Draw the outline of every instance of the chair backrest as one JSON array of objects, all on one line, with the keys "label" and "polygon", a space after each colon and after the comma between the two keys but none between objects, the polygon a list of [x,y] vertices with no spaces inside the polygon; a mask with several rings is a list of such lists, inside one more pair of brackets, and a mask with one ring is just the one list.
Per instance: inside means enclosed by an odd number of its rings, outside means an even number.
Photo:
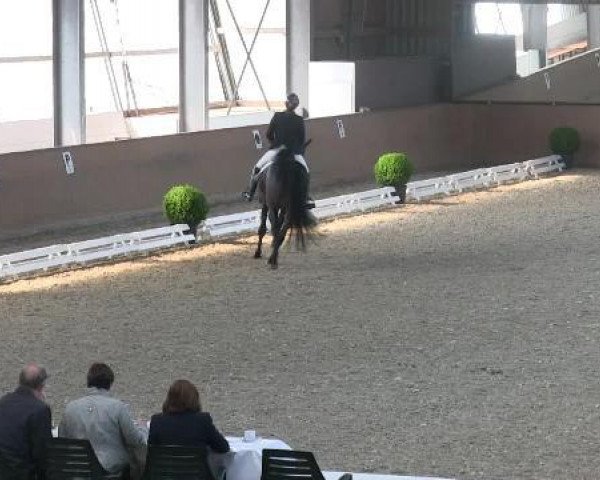
[{"label": "chair backrest", "polygon": [[207,462],[207,448],[201,447],[163,446],[149,445],[144,479],[151,480],[214,480]]},{"label": "chair backrest", "polygon": [[6,452],[0,450],[0,479],[5,480],[29,480],[30,472],[23,463]]},{"label": "chair backrest", "polygon": [[45,480],[94,480],[106,478],[106,474],[99,463],[90,443],[88,440],[81,440],[58,438],[53,438],[47,443],[46,450],[45,475]]},{"label": "chair backrest", "polygon": [[264,449],[262,455],[262,471],[261,480],[324,480],[324,477],[319,467],[313,454],[309,452],[282,450]]}]

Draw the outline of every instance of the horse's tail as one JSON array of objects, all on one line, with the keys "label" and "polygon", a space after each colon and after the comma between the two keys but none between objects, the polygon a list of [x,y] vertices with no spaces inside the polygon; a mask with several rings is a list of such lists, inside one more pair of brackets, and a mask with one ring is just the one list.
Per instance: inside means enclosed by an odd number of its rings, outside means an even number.
[{"label": "horse's tail", "polygon": [[288,178],[289,198],[288,209],[289,207],[288,218],[290,230],[289,238],[299,250],[305,250],[307,241],[312,238],[314,229],[317,224],[317,220],[307,206],[308,188],[309,183],[308,178],[308,173],[302,165],[295,161],[293,155],[290,153],[290,161],[286,162],[286,165],[289,170]]}]

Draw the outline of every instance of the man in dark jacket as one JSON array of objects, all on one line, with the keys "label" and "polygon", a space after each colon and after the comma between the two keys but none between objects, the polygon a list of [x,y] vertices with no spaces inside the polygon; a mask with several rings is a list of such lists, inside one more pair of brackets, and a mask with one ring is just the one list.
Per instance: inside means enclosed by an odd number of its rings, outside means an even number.
[{"label": "man in dark jacket", "polygon": [[51,409],[44,401],[44,391],[47,374],[45,369],[35,364],[29,364],[22,369],[19,378],[19,386],[15,391],[0,398],[0,453],[5,463],[10,462],[14,467],[27,472],[29,478],[39,478],[42,472],[45,448],[46,442],[52,437],[51,428]]},{"label": "man in dark jacket", "polygon": [[243,197],[249,201],[253,199],[258,183],[258,176],[269,167],[283,148],[287,148],[294,154],[295,160],[301,164],[309,174],[308,167],[304,157],[306,137],[304,119],[295,113],[295,111],[299,105],[299,99],[297,95],[293,93],[287,96],[285,111],[275,113],[268,128],[266,135],[271,144],[270,150],[266,152],[252,170],[250,187],[248,192],[243,192]]}]

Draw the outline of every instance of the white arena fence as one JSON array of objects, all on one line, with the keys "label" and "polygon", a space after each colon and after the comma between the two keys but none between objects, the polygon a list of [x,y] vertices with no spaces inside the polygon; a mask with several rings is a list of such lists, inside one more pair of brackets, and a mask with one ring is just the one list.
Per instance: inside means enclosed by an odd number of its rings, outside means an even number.
[{"label": "white arena fence", "polygon": [[[62,244],[0,256],[0,281],[16,279],[22,276],[122,257],[137,253],[147,253],[160,249],[189,245],[196,238],[189,231],[188,225],[181,224],[69,244]],[[538,178],[541,174],[564,171],[565,165],[560,156],[554,155],[524,162],[473,170],[456,174],[408,183],[407,198],[419,201],[430,199],[440,195],[456,194],[466,190],[484,188],[509,182],[522,181],[529,178]],[[393,187],[386,187],[358,193],[343,195],[316,201],[313,213],[319,220],[398,204],[399,198]],[[210,218],[198,227],[198,241],[204,241],[256,231],[260,222],[260,210]]]},{"label": "white arena fence", "polygon": [[512,182],[522,181],[527,179],[538,178],[541,174],[562,172],[566,167],[561,156],[553,155],[528,161],[486,168],[482,168],[450,175],[409,183],[407,189],[407,198],[411,198],[417,201],[427,200],[440,195],[447,195],[461,193],[466,190],[486,188]]},{"label": "white arena fence", "polygon": [[23,275],[46,271],[62,267],[82,265],[96,261],[110,260],[115,257],[124,256],[138,252],[148,252],[159,249],[189,244],[196,237],[188,233],[189,229],[187,224],[176,225],[129,233],[69,244],[56,245],[7,255],[0,256],[0,279],[13,279]]}]

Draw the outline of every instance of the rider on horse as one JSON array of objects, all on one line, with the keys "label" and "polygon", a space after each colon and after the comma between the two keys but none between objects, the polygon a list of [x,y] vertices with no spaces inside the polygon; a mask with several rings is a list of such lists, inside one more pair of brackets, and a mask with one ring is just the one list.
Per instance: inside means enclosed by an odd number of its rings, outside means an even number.
[{"label": "rider on horse", "polygon": [[304,119],[296,114],[295,111],[299,105],[299,97],[292,92],[287,98],[285,105],[287,109],[283,112],[278,112],[274,114],[267,131],[266,136],[271,144],[271,149],[265,153],[252,170],[249,191],[243,192],[243,196],[247,201],[252,201],[258,185],[259,175],[267,169],[273,162],[281,150],[285,148],[289,149],[294,155],[295,160],[299,163],[309,172],[307,164],[304,158],[305,142],[305,128]]}]

